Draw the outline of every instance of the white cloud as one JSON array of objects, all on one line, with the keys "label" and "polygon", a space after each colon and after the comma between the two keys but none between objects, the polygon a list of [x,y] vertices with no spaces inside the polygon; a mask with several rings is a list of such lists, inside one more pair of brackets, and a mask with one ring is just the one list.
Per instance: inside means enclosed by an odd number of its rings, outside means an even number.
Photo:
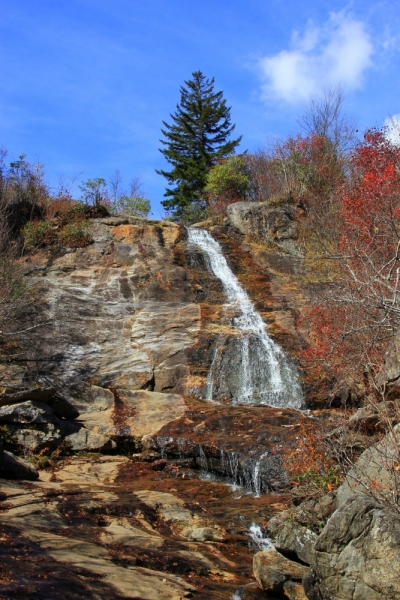
[{"label": "white cloud", "polygon": [[362,22],[355,19],[341,12],[332,14],[325,26],[319,27],[309,24],[301,35],[297,32],[292,35],[292,49],[284,50],[273,56],[267,56],[260,61],[261,72],[265,82],[262,87],[264,98],[279,98],[291,103],[307,100],[312,95],[318,93],[322,89],[341,84],[348,90],[355,89],[361,86],[364,72],[372,63],[373,46]]},{"label": "white cloud", "polygon": [[388,140],[393,144],[400,147],[400,112],[392,116],[387,118],[384,123],[385,131],[385,135]]}]

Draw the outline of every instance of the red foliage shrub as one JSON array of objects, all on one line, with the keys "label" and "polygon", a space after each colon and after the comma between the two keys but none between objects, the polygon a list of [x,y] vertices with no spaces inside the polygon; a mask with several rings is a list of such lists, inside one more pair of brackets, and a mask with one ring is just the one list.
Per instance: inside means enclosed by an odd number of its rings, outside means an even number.
[{"label": "red foliage shrub", "polygon": [[377,373],[380,378],[385,367],[384,357],[389,344],[400,326],[399,282],[400,278],[400,147],[391,144],[381,130],[369,130],[349,159],[347,166],[347,181],[338,190],[336,201],[338,205],[336,220],[329,232],[329,222],[324,224],[327,236],[332,240],[332,230],[335,238],[331,258],[335,263],[336,273],[324,290],[314,301],[307,315],[311,326],[311,346],[304,353],[304,360],[313,360],[316,367],[323,361],[333,369],[339,386],[343,381],[358,386],[361,381],[366,391],[375,391],[377,384]]}]

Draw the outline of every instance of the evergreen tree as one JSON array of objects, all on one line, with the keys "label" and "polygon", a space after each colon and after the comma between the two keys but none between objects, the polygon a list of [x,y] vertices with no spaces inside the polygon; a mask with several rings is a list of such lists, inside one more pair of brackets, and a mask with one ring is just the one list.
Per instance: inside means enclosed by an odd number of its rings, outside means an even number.
[{"label": "evergreen tree", "polygon": [[199,71],[192,73],[193,79],[185,81],[185,85],[180,88],[181,98],[175,113],[170,115],[173,121],[171,125],[163,121],[165,129],[161,130],[165,140],[160,140],[164,147],[159,149],[173,167],[171,171],[158,170],[157,172],[165,177],[170,185],[175,187],[168,187],[164,195],[168,199],[161,202],[166,209],[175,209],[174,215],[179,216],[185,208],[194,203],[201,205],[204,201],[202,195],[206,182],[206,174],[216,161],[230,155],[241,141],[241,137],[229,141],[229,137],[235,127],[230,120],[230,109],[227,105],[222,92],[214,92],[214,77],[210,81]]}]

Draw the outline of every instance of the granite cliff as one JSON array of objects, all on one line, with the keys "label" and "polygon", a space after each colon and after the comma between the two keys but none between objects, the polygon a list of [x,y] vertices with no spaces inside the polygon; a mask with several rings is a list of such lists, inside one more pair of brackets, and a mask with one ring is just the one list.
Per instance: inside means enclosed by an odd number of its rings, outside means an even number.
[{"label": "granite cliff", "polygon": [[[255,570],[258,583],[252,582],[254,553],[271,545],[265,537],[266,521],[290,506],[288,476],[282,460],[283,449],[295,447],[299,428],[308,426],[310,416],[288,400],[274,408],[257,399],[241,405],[241,383],[238,371],[239,335],[233,324],[242,318],[235,303],[227,303],[225,286],[212,270],[206,252],[188,240],[188,230],[171,222],[109,216],[90,221],[91,245],[75,249],[44,249],[23,259],[23,269],[30,282],[39,289],[46,316],[44,325],[34,330],[27,361],[0,367],[0,417],[5,445],[25,457],[41,454],[37,473],[20,458],[18,481],[9,481],[16,466],[4,451],[1,490],[5,520],[2,526],[6,597],[97,598],[167,599],[171,598],[305,598],[301,578],[315,555],[298,550],[298,532],[280,546],[288,558],[277,553],[267,559],[269,576],[262,572],[263,557]],[[309,407],[315,407],[326,400],[308,387],[307,375],[299,368],[299,355],[308,338],[300,317],[309,292],[302,280],[304,268],[296,243],[296,227],[292,207],[271,210],[263,207],[233,205],[223,226],[204,223],[221,248],[231,270],[299,378]],[[316,409],[311,418],[321,420],[327,430],[335,428],[335,411]],[[331,502],[319,519],[325,523],[336,506]],[[213,368],[213,400],[209,398],[209,374]],[[314,564],[314,579],[321,577]]]}]

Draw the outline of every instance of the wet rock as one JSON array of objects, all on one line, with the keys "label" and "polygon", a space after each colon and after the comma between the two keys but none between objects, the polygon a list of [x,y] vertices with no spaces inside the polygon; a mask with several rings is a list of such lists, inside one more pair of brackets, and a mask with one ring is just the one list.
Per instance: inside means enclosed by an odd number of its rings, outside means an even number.
[{"label": "wet rock", "polygon": [[66,419],[71,420],[77,419],[80,415],[79,411],[75,408],[73,404],[66,399],[56,396],[49,400],[48,404],[53,410],[57,417]]},{"label": "wet rock", "polygon": [[[0,388],[0,407],[20,403],[26,400],[38,401],[39,402],[48,403],[55,394],[55,388],[36,387],[32,387],[28,389],[16,389],[8,386],[4,388]],[[20,383],[18,387],[22,386]]]},{"label": "wet rock", "polygon": [[354,496],[347,499],[330,518],[317,541],[310,571],[304,578],[303,583],[307,595],[310,600],[324,600],[328,598],[339,598],[343,600],[353,600],[357,598],[365,600],[397,600],[400,596],[400,581],[399,577],[400,567],[400,515],[386,510],[382,510],[373,500],[363,496]]},{"label": "wet rock", "polygon": [[46,403],[29,400],[27,401],[16,404],[7,405],[0,408],[0,422],[26,424],[35,423],[37,424],[50,423],[57,424],[58,420],[53,411]]},{"label": "wet rock", "polygon": [[10,452],[4,450],[0,459],[0,476],[6,479],[25,480],[33,481],[39,479],[39,474],[32,464],[20,457],[16,457]]},{"label": "wet rock", "polygon": [[308,570],[305,566],[290,560],[281,555],[274,549],[269,549],[255,554],[253,561],[253,569],[254,575],[261,589],[275,593],[283,593],[284,584],[288,581],[300,583],[303,577]]},{"label": "wet rock", "polygon": [[286,520],[282,520],[279,515],[268,521],[268,530],[272,541],[277,550],[286,553],[295,553],[299,559],[305,563],[310,564],[312,559],[314,547],[318,536],[311,530],[297,523],[294,519]]}]

